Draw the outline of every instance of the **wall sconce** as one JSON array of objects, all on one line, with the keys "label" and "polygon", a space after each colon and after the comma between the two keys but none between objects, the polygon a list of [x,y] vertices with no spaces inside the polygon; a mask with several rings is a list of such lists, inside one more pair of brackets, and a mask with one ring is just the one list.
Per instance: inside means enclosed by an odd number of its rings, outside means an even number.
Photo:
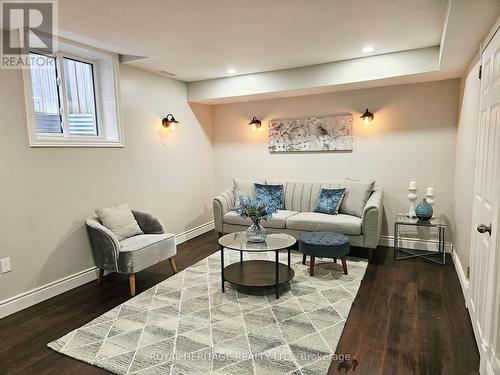
[{"label": "wall sconce", "polygon": [[367,107],[365,111],[360,118],[363,119],[363,123],[364,125],[368,125],[374,118],[373,112],[372,114]]},{"label": "wall sconce", "polygon": [[179,123],[174,117],[172,114],[168,114],[167,116],[162,119],[162,123],[163,127],[168,128],[172,129],[170,130],[175,130],[175,124],[177,124]]},{"label": "wall sconce", "polygon": [[260,120],[259,120],[254,116],[249,124],[250,125],[251,125],[253,131],[260,128],[262,124]]}]

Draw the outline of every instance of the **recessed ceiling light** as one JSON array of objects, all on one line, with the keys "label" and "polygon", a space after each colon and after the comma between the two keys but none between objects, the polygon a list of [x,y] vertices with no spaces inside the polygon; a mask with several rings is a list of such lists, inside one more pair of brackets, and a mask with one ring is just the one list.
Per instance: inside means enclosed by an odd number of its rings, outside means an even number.
[{"label": "recessed ceiling light", "polygon": [[372,46],[367,46],[363,48],[362,51],[364,53],[369,53],[374,51],[374,47]]},{"label": "recessed ceiling light", "polygon": [[234,74],[236,73],[236,69],[232,68],[228,68],[230,69],[227,69],[227,73],[230,74]]}]

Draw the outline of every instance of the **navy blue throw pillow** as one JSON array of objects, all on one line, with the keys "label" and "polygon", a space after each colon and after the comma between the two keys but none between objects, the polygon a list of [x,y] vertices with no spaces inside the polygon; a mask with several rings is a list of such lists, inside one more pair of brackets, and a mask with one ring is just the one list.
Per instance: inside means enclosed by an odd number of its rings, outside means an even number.
[{"label": "navy blue throw pillow", "polygon": [[283,194],[284,190],[283,185],[267,185],[255,183],[256,201],[264,204],[269,207],[274,207],[278,209],[283,209]]},{"label": "navy blue throw pillow", "polygon": [[345,193],[345,187],[340,189],[322,189],[318,198],[314,212],[337,215]]}]

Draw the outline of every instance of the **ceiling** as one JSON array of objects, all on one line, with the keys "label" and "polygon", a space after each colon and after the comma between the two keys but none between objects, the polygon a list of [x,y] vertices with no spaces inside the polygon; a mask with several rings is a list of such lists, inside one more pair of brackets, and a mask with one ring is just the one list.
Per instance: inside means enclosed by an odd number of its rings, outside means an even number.
[{"label": "ceiling", "polygon": [[[145,57],[127,63],[153,72],[164,71],[175,74],[176,79],[189,82],[229,76],[227,69],[235,68],[238,75],[292,68],[439,45],[446,18],[448,0],[212,0],[59,0],[59,20],[60,34],[64,37],[118,53]],[[376,48],[370,53],[363,53],[362,48],[371,44]]]}]

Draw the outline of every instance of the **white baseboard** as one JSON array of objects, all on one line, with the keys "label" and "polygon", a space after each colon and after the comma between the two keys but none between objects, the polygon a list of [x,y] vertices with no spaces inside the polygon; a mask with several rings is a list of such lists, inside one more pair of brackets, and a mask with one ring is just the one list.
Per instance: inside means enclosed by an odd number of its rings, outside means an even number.
[{"label": "white baseboard", "polygon": [[[434,240],[419,239],[413,238],[407,238],[403,237],[399,239],[399,246],[403,248],[418,250],[438,251],[438,242]],[[381,235],[379,241],[379,245],[383,246],[394,247],[394,236],[385,235]],[[452,248],[452,242],[445,242],[445,252],[450,253]]]},{"label": "white baseboard", "polygon": [[468,294],[469,282],[464,271],[461,263],[456,251],[452,251],[452,257],[455,268],[459,279],[464,296],[465,302],[466,307],[468,307]]},{"label": "white baseboard", "polygon": [[4,300],[0,302],[0,318],[4,317],[46,300],[96,279],[97,277],[97,267],[93,267],[44,285]]},{"label": "white baseboard", "polygon": [[180,244],[198,236],[210,231],[214,229],[215,227],[214,221],[210,221],[210,222],[203,224],[176,235],[176,244]]},{"label": "white baseboard", "polygon": [[[1,301],[0,302],[0,318],[4,317],[34,305],[70,290],[97,279],[97,267],[92,267],[87,269],[52,282]],[[209,231],[214,229],[214,222],[212,221],[207,223],[185,231],[176,235],[176,244],[180,244]]]}]

